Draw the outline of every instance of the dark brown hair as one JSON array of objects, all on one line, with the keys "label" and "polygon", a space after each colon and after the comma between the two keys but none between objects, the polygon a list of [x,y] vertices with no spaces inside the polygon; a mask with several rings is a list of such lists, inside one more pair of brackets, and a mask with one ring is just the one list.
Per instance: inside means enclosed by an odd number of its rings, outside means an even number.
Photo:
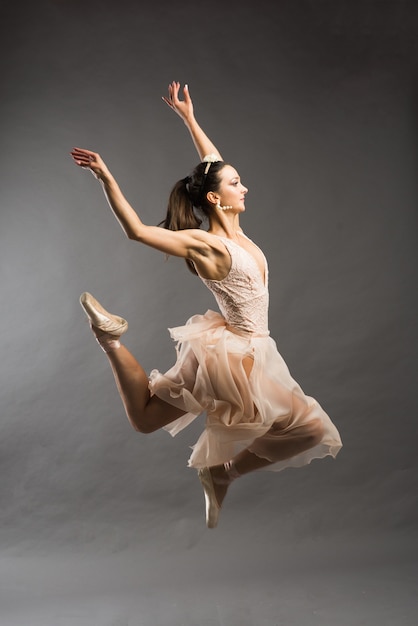
[{"label": "dark brown hair", "polygon": [[[202,162],[197,165],[189,176],[178,181],[172,189],[169,197],[166,218],[158,225],[168,229],[173,230],[194,229],[200,227],[204,218],[209,218],[213,209],[206,197],[209,191],[217,192],[221,183],[220,172],[226,164],[222,161],[217,161],[212,163]],[[186,259],[187,266],[195,275],[197,273],[192,262]]]}]

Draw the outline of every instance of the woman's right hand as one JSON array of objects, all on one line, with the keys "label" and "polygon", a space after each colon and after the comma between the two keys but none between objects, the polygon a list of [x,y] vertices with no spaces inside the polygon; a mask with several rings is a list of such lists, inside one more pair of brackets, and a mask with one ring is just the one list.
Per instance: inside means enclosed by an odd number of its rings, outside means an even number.
[{"label": "woman's right hand", "polygon": [[75,147],[70,153],[75,163],[79,166],[85,169],[89,169],[98,180],[104,180],[106,177],[110,177],[110,172],[98,153],[88,150]]},{"label": "woman's right hand", "polygon": [[187,85],[186,84],[183,89],[184,101],[179,99],[180,82],[173,81],[168,87],[168,97],[162,97],[163,101],[173,110],[186,122],[192,120],[194,115],[192,99],[191,99]]}]

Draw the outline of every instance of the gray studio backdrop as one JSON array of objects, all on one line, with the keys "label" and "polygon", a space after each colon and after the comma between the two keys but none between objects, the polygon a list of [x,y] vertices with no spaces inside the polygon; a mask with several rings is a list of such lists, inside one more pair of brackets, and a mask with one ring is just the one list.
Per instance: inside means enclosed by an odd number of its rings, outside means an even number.
[{"label": "gray studio backdrop", "polygon": [[[416,601],[413,594],[417,512],[417,237],[416,134],[417,7],[413,2],[227,1],[132,2],[46,0],[1,6],[2,41],[0,274],[1,278],[0,445],[1,624],[195,625],[352,624],[412,624]],[[109,308],[130,320],[126,344],[148,369],[168,369],[176,355],[167,329],[215,306],[211,296],[181,261],[128,241],[113,218],[95,178],[73,166],[68,152],[75,145],[100,151],[144,221],[154,225],[162,219],[171,184],[188,173],[198,160],[182,122],[160,99],[172,79],[188,82],[199,121],[249,188],[243,228],[264,250],[270,263],[270,330],[293,374],[308,394],[317,397],[339,428],[345,446],[336,460],[315,461],[311,466],[274,475],[260,472],[242,479],[230,490],[217,531],[205,530],[203,495],[194,472],[185,466],[204,419],[173,439],[162,431],[147,437],[136,434],[127,423],[106,359],[92,337],[77,298],[89,290]],[[363,574],[373,566],[380,575]]]}]

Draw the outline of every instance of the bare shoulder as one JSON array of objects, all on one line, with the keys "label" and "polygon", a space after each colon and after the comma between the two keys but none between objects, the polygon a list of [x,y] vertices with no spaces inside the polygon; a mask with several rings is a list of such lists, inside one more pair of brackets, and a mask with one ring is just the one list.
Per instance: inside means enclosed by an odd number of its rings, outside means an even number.
[{"label": "bare shoulder", "polygon": [[224,244],[219,237],[205,231],[196,229],[193,234],[195,241],[200,243],[195,248],[191,249],[189,258],[194,264],[199,275],[203,278],[211,280],[221,280],[225,278],[229,272],[231,264],[231,260],[230,255]]},{"label": "bare shoulder", "polygon": [[195,242],[194,253],[205,256],[227,256],[228,254],[225,246],[219,237],[204,230],[198,229],[189,229],[188,232]]}]

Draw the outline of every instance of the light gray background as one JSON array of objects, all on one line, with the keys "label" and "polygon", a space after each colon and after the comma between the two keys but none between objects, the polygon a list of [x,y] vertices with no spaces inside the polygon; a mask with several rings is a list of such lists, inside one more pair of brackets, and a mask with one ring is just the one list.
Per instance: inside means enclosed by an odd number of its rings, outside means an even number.
[{"label": "light gray background", "polygon": [[[308,1],[236,0],[131,2],[102,0],[43,1],[2,5],[1,192],[0,265],[1,286],[0,559],[0,626],[194,626],[411,625],[416,623],[417,541],[417,227],[416,146],[417,4],[412,1]],[[307,468],[247,476],[231,488],[217,531],[205,529],[203,495],[195,473],[185,464],[202,425],[202,419],[173,440],[164,431],[145,437],[134,433],[127,422],[105,358],[93,340],[77,298],[86,289],[131,323],[126,343],[147,369],[168,369],[176,354],[166,329],[214,305],[212,297],[180,261],[128,241],[113,218],[95,179],[72,164],[68,153],[74,144],[100,151],[145,222],[154,224],[163,219],[168,191],[198,161],[182,122],[160,100],[171,79],[189,83],[198,119],[249,188],[243,227],[268,255],[271,277],[270,329],[295,378],[309,394],[317,397],[339,428],[345,445],[337,460],[316,461]]]}]

